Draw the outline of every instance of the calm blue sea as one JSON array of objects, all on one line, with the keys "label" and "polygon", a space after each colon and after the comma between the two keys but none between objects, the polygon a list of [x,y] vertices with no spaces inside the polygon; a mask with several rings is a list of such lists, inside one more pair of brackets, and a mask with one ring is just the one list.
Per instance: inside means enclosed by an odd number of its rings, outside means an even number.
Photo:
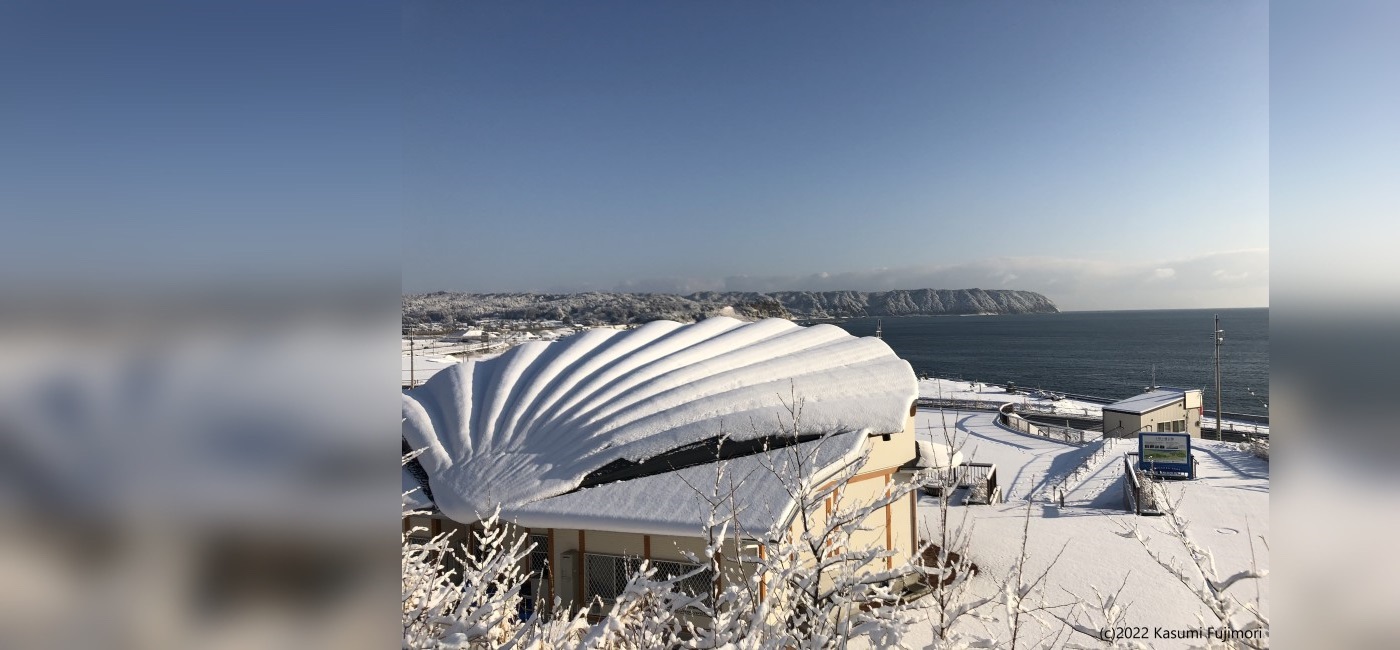
[{"label": "calm blue sea", "polygon": [[[1139,392],[1151,383],[1154,363],[1158,385],[1205,389],[1208,410],[1214,408],[1212,316],[1219,313],[1225,336],[1221,362],[1223,410],[1228,413],[1267,414],[1269,366],[1268,341],[1268,308],[1252,309],[1113,311],[1026,315],[905,317],[883,319],[883,339],[920,374],[1002,384],[1011,381],[1021,386],[1109,398],[1124,398]],[[868,336],[875,334],[876,318],[836,323],[854,335]]]}]

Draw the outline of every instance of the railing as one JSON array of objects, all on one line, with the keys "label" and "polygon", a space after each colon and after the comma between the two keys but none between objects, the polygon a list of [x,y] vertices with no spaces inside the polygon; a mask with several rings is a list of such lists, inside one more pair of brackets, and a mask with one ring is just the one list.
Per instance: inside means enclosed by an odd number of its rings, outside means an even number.
[{"label": "railing", "polygon": [[1016,432],[1079,445],[1085,444],[1086,436],[1084,431],[1068,427],[1034,424],[1019,415],[1016,411],[1018,407],[1014,404],[1008,403],[998,408],[998,422]]},{"label": "railing", "polygon": [[[1145,483],[1139,479],[1137,464],[1137,452],[1129,452],[1124,454],[1125,494],[1127,509],[1139,516],[1157,516],[1163,513],[1157,508],[1153,485],[1151,479]],[[1192,457],[1193,474],[1195,461]]]},{"label": "railing", "polygon": [[1130,458],[1131,454],[1124,454],[1124,473],[1125,503],[1126,509],[1133,512],[1138,516],[1142,515],[1141,504],[1141,486],[1137,478],[1135,465]]},{"label": "railing", "polygon": [[1026,413],[1049,416],[1065,416],[1098,419],[1102,418],[1102,411],[1098,408],[1049,405],[1041,403],[1028,402],[1023,404],[1017,404],[1017,410]]},{"label": "railing", "polygon": [[1065,497],[1071,489],[1071,484],[1078,482],[1081,476],[1097,463],[1106,453],[1116,445],[1116,440],[1111,438],[1102,438],[1096,441],[1097,447],[1057,483],[1052,489],[1051,498],[1064,508],[1065,503]]},{"label": "railing", "polygon": [[[943,489],[969,488],[970,492],[967,504],[994,504],[1000,502],[1002,488],[998,487],[995,464],[985,463],[964,463],[954,467],[929,469],[918,472],[915,478],[929,493],[936,494]],[[977,499],[972,499],[972,493],[980,493],[986,495]]]},{"label": "railing", "polygon": [[997,410],[1003,403],[1002,401],[941,398],[927,398],[921,397],[916,400],[917,405],[921,407],[953,409],[958,410]]}]

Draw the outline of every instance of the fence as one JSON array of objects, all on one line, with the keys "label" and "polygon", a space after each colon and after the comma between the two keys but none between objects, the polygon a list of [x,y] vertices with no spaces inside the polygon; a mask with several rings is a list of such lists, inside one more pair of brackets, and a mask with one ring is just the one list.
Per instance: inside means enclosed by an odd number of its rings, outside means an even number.
[{"label": "fence", "polygon": [[[1156,498],[1154,482],[1145,472],[1139,473],[1136,452],[1129,452],[1124,454],[1125,498],[1127,509],[1139,516],[1159,516],[1163,514],[1158,508]],[[1191,473],[1194,478],[1196,461],[1193,455],[1191,459]]]},{"label": "fence", "polygon": [[1070,485],[1096,464],[1111,449],[1115,446],[1117,440],[1110,438],[1101,438],[1097,441],[1097,447],[1052,488],[1051,498],[1058,503],[1061,507],[1065,507],[1065,497],[1070,490]]},{"label": "fence", "polygon": [[1141,507],[1142,502],[1141,497],[1142,486],[1138,480],[1134,464],[1130,458],[1131,454],[1124,454],[1124,492],[1126,509],[1139,516],[1143,514]]},{"label": "fence", "polygon": [[1008,403],[1001,406],[998,410],[998,421],[1003,425],[1017,432],[1078,445],[1083,445],[1086,441],[1086,435],[1084,431],[1063,426],[1034,424],[1017,413],[1017,405]]},{"label": "fence", "polygon": [[[622,593],[631,577],[640,570],[643,559],[638,557],[607,554],[584,553],[585,595],[590,602],[590,617],[600,617],[616,600]],[[714,583],[715,575],[712,569],[689,563],[661,560],[650,560],[649,564],[655,572],[653,578],[661,580],[675,580],[679,590],[687,595],[699,597],[706,603],[710,602],[711,587]]]},{"label": "fence", "polygon": [[925,398],[921,397],[916,400],[917,405],[921,407],[961,410],[979,410],[996,411],[1004,402],[989,400],[979,400],[944,398]]},{"label": "fence", "polygon": [[954,467],[923,470],[916,474],[915,480],[925,486],[925,491],[935,495],[944,488],[968,488],[970,492],[966,503],[988,505],[1000,502],[1001,490],[997,483],[996,468],[995,464],[985,463],[964,463]]}]

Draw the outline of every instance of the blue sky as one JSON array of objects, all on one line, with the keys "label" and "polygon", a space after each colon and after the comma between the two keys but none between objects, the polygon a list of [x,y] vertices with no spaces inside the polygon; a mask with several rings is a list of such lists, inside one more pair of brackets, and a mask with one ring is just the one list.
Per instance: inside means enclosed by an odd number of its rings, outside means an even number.
[{"label": "blue sky", "polygon": [[[249,2],[11,2],[0,5],[0,71],[11,85],[0,107],[0,191],[10,225],[0,249],[0,288],[37,288],[65,279],[78,286],[218,280],[252,275],[277,283],[290,274],[341,277],[370,265],[401,272],[403,291],[989,288],[1037,289],[1071,309],[1255,306],[1269,302],[1269,7],[1264,1],[1196,2],[527,2]],[[1295,114],[1295,130],[1310,134],[1315,119]]]},{"label": "blue sky", "polygon": [[1093,2],[782,3],[409,3],[405,11],[404,290],[746,289],[1021,288],[1043,291],[1069,309],[1267,305],[1268,279],[1269,67],[1267,3],[1246,1],[1149,3]]},{"label": "blue sky", "polygon": [[0,4],[0,75],[8,84],[0,110],[5,155],[0,155],[0,191],[10,223],[0,245],[0,288],[34,291],[59,284],[99,291],[114,287],[142,291],[170,284],[242,281],[253,277],[277,284],[296,278],[397,273],[400,199],[400,46],[397,5],[376,11],[372,2],[48,2],[19,0]]}]

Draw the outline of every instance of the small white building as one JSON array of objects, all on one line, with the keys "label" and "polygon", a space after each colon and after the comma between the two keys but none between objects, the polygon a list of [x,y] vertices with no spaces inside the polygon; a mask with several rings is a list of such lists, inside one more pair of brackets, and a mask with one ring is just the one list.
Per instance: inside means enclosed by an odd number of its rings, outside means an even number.
[{"label": "small white building", "polygon": [[1103,430],[1105,437],[1132,437],[1141,432],[1158,432],[1187,433],[1196,438],[1201,437],[1202,393],[1201,389],[1187,389],[1160,387],[1129,398],[1103,406]]}]

